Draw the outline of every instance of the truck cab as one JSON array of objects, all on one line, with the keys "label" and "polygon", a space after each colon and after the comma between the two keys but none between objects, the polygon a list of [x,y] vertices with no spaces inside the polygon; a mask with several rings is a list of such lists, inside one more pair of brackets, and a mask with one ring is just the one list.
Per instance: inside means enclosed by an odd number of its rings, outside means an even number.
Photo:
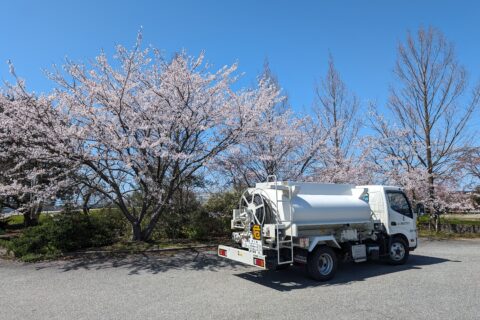
[{"label": "truck cab", "polygon": [[393,186],[369,185],[365,186],[359,186],[356,188],[365,188],[368,192],[365,200],[368,202],[375,219],[380,220],[384,229],[385,233],[392,237],[395,236],[402,237],[404,241],[408,244],[409,250],[412,251],[417,247],[418,238],[416,225],[417,215],[402,188]]}]

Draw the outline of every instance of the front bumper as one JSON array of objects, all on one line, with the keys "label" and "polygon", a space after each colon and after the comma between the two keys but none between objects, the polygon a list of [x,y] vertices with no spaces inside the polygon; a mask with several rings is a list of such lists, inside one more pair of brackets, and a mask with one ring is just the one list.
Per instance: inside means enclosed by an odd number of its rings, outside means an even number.
[{"label": "front bumper", "polygon": [[419,241],[418,236],[416,235],[414,243],[412,243],[412,240],[409,246],[409,251],[413,251],[418,247]]}]

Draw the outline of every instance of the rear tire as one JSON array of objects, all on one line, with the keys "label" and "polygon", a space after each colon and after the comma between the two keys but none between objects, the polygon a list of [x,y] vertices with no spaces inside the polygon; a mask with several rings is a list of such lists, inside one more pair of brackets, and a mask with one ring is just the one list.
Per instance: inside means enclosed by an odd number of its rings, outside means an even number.
[{"label": "rear tire", "polygon": [[327,246],[318,246],[308,255],[307,264],[307,271],[309,276],[315,280],[320,281],[327,281],[333,278],[337,270],[338,262],[337,256],[333,249]]},{"label": "rear tire", "polygon": [[393,237],[391,240],[388,252],[388,260],[389,264],[394,265],[401,265],[406,263],[409,257],[409,248],[407,244],[402,238],[398,237]]}]

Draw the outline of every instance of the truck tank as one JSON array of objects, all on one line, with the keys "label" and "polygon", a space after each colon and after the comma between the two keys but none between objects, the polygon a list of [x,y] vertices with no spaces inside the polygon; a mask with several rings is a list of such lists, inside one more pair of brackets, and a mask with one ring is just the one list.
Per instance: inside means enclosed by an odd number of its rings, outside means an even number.
[{"label": "truck tank", "polygon": [[[371,210],[367,202],[360,199],[364,191],[364,188],[359,189],[352,185],[287,182],[279,182],[275,183],[261,183],[257,184],[255,190],[259,191],[265,199],[267,204],[273,208],[276,208],[278,202],[278,216],[281,221],[288,222],[295,224],[299,227],[303,225],[345,224],[362,223],[367,221],[371,221]],[[270,221],[264,221],[267,223],[273,223]]]}]

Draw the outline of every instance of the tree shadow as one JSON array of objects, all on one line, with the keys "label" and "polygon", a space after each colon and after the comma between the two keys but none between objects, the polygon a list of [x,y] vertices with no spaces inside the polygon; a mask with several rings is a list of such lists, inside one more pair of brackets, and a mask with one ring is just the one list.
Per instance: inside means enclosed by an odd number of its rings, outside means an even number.
[{"label": "tree shadow", "polygon": [[360,281],[364,281],[370,278],[387,274],[409,270],[420,269],[424,266],[432,265],[447,262],[462,262],[460,261],[420,255],[411,255],[408,263],[404,265],[394,266],[379,262],[367,262],[358,264],[354,263],[340,263],[339,268],[334,278],[327,282],[318,282],[309,278],[304,267],[296,266],[286,270],[278,271],[270,271],[262,270],[237,274],[235,276],[278,291],[289,291],[314,287],[343,285]]},{"label": "tree shadow", "polygon": [[216,251],[208,250],[183,250],[178,252],[160,253],[153,252],[137,254],[117,254],[100,253],[77,256],[64,261],[37,263],[35,269],[56,268],[64,272],[79,270],[104,270],[114,268],[127,271],[127,275],[138,275],[144,273],[158,274],[172,270],[184,270],[199,271],[203,270],[216,272],[222,269],[228,269],[241,272],[234,275],[245,280],[280,291],[288,291],[312,287],[341,285],[359,281],[364,281],[369,278],[407,270],[420,269],[424,266],[448,262],[461,262],[441,258],[418,255],[411,255],[408,263],[400,266],[393,266],[378,262],[369,262],[357,264],[353,263],[340,263],[336,276],[331,281],[322,283],[309,279],[303,267],[293,267],[282,271],[258,270],[246,272],[242,272],[253,268],[237,262],[221,258],[216,255]]},{"label": "tree shadow", "polygon": [[238,268],[244,268],[242,264],[229,260],[220,258],[216,256],[216,251],[198,250],[181,250],[183,251],[172,253],[157,253],[153,252],[136,254],[117,254],[100,253],[84,255],[60,262],[50,263],[39,263],[36,267],[37,270],[54,267],[58,268],[65,272],[76,270],[99,270],[115,268],[128,270],[128,275],[135,275],[143,273],[149,273],[156,274],[172,270],[200,270],[217,271],[222,268],[230,268],[235,270]]}]

